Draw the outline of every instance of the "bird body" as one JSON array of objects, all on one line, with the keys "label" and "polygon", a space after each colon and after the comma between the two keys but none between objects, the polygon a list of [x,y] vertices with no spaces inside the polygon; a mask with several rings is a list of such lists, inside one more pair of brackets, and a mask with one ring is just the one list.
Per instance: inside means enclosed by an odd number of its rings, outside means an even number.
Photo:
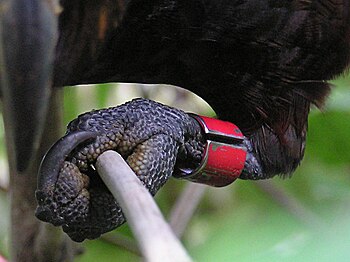
[{"label": "bird body", "polygon": [[[56,63],[55,73],[64,77],[55,79],[55,85],[107,82],[111,81],[122,82],[159,83],[176,85],[198,94],[212,106],[220,119],[232,122],[238,126],[245,136],[244,143],[247,156],[241,179],[263,179],[278,175],[290,175],[303,159],[307,129],[307,120],[311,105],[322,106],[331,86],[325,81],[332,79],[346,70],[350,61],[350,0],[152,0],[148,1],[132,0],[123,3],[124,12],[113,29],[106,30],[105,41],[93,65],[77,71],[73,67],[65,68],[60,63]],[[96,170],[91,169],[99,154],[108,149],[119,151],[153,195],[177,168],[194,170],[193,164],[199,165],[203,156],[206,138],[199,123],[185,113],[151,101],[141,99],[113,108],[95,111],[81,115],[68,126],[67,135],[55,145],[43,162],[39,177],[37,218],[62,226],[74,240],[81,241],[86,238],[94,238],[124,222],[118,203],[97,178]],[[65,46],[64,32],[69,29],[69,23],[62,20],[58,47]],[[72,10],[68,8],[63,11],[61,18],[66,20]],[[66,141],[79,139],[79,135],[84,138],[67,146]],[[63,8],[73,2],[63,1]],[[92,140],[86,141],[85,133]]]},{"label": "bird body", "polygon": [[142,1],[129,1],[121,23],[110,35],[105,48],[94,67],[78,81],[97,82],[106,81],[173,84],[192,91],[207,101],[221,119],[233,122],[251,139],[256,155],[261,160],[266,178],[277,174],[289,174],[296,168],[303,156],[307,125],[307,119],[311,104],[321,107],[330,90],[330,86],[326,81],[334,78],[346,69],[350,60],[350,1],[344,0],[296,0],[292,1],[268,0],[191,0],[168,0]]}]

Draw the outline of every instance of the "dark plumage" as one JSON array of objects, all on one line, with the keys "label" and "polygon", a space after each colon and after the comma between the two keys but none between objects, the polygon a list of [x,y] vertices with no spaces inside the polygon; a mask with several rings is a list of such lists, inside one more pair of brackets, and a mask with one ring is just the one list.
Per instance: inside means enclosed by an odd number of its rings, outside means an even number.
[{"label": "dark plumage", "polygon": [[129,2],[120,25],[111,34],[104,51],[93,69],[86,74],[72,77],[67,83],[119,81],[117,82],[163,83],[176,85],[193,91],[204,99],[213,107],[219,118],[233,122],[240,127],[246,136],[250,137],[257,155],[261,160],[266,178],[278,174],[290,174],[298,165],[303,155],[309,109],[312,103],[321,107],[331,87],[325,82],[344,72],[350,60],[350,0],[297,0],[293,1],[279,0],[158,0],[148,1],[134,0]]},{"label": "dark plumage", "polygon": [[[56,63],[56,76],[55,85],[104,82],[108,81],[173,84],[195,92],[209,103],[221,119],[233,122],[243,131],[248,155],[245,168],[240,177],[244,179],[257,179],[268,178],[278,174],[290,175],[299,164],[304,153],[308,116],[311,104],[321,107],[330,90],[330,85],[326,82],[345,71],[350,61],[350,0],[152,0],[148,1],[132,0],[125,3],[125,13],[119,15],[118,26],[106,31],[106,40],[93,67],[88,70],[65,68],[60,63]],[[63,193],[53,193],[48,178],[55,180],[64,179],[56,187],[65,181],[75,193],[77,183],[93,193],[95,188],[64,176],[79,176],[74,169],[93,177],[88,168],[102,150],[100,146],[107,143],[111,125],[120,137],[113,149],[122,153],[127,150],[126,158],[135,153],[137,146],[149,142],[152,146],[168,143],[169,147],[158,149],[157,157],[174,151],[175,158],[165,157],[172,160],[166,171],[166,178],[173,172],[175,163],[185,165],[198,161],[198,157],[203,150],[202,134],[198,126],[187,120],[178,122],[172,120],[174,116],[186,120],[186,113],[141,100],[132,102],[124,112],[125,105],[110,110],[94,112],[81,116],[69,126],[68,133],[79,131],[96,132],[97,139],[84,149],[79,147],[66,159],[70,164],[66,163],[58,174],[50,174],[50,169],[42,168],[38,194],[39,206],[37,214],[40,219],[66,225],[65,230],[77,240],[95,237],[121,223],[120,210],[113,204],[112,209],[120,215],[108,217],[110,222],[97,226],[99,222],[94,215],[99,214],[98,210],[86,211],[84,203],[80,215],[66,215],[59,197]],[[179,139],[169,131],[165,131],[160,142],[153,144],[152,128],[154,124],[169,130],[187,130]],[[148,137],[139,136],[137,130],[131,135],[125,131],[125,123],[132,128],[142,123],[139,129],[147,131]],[[154,176],[150,169],[146,176],[139,176],[154,194],[158,189],[146,184],[149,178]],[[95,197],[91,197],[90,203],[104,198],[105,189]],[[68,7],[61,16],[66,19],[72,14]],[[131,108],[143,107],[145,103],[143,114],[139,114]],[[61,32],[69,29],[69,24],[61,22]],[[64,37],[60,37],[59,46],[64,46]],[[154,112],[149,122],[146,112]],[[131,165],[136,173],[140,165]],[[193,141],[184,147],[183,140]],[[147,145],[139,154],[150,149]],[[63,1],[64,6],[69,6],[70,2]],[[189,133],[187,123],[192,124]],[[197,150],[189,150],[194,144]],[[161,174],[165,170],[161,169],[156,174]],[[168,162],[160,160],[159,165]],[[76,218],[83,219],[77,224]],[[95,157],[85,157],[89,153]],[[47,159],[44,165],[50,166]],[[79,153],[85,160],[79,159]],[[60,221],[61,216],[67,220]]]}]

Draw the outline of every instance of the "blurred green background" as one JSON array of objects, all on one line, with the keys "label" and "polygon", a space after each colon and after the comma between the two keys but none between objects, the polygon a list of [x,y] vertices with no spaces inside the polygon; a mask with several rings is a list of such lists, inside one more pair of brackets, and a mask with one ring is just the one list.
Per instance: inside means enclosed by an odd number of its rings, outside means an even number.
[{"label": "blurred green background", "polygon": [[[184,244],[195,261],[350,261],[350,75],[332,81],[335,87],[323,111],[313,109],[309,119],[309,129],[305,159],[291,179],[275,178],[264,182],[238,181],[225,188],[208,188],[183,237]],[[117,105],[136,97],[147,97],[185,110],[208,115],[214,115],[206,103],[199,98],[183,90],[173,87],[136,85],[132,84],[105,84],[97,86],[81,86],[77,88],[65,87],[65,124],[81,113],[93,109]],[[81,262],[96,261],[140,261],[138,256],[104,239],[83,242],[85,252],[75,260]],[[8,173],[4,143],[4,130],[0,120],[0,213],[0,254],[8,254],[8,241],[9,213],[7,197]],[[156,199],[166,217],[186,182],[171,180],[158,194]],[[128,225],[123,226],[109,235],[124,235],[132,238]]]}]

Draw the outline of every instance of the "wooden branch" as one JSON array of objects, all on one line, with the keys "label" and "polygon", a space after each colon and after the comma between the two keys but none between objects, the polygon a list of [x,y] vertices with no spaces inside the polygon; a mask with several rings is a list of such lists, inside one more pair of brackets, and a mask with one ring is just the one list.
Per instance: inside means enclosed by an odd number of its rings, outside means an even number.
[{"label": "wooden branch", "polygon": [[207,188],[207,185],[192,183],[188,183],[184,190],[178,198],[172,209],[170,213],[169,220],[170,225],[177,237],[181,238],[190,220],[198,206]]},{"label": "wooden branch", "polygon": [[159,209],[155,203],[153,198],[121,156],[117,153],[113,151],[107,151],[98,158],[96,166],[99,174],[106,185],[117,200],[121,207],[131,229],[140,247],[142,253],[146,261],[158,262],[192,261],[183,247],[171,230],[169,225],[165,221]]},{"label": "wooden branch", "polygon": [[325,222],[316,214],[309,209],[304,206],[298,199],[284,190],[276,186],[273,181],[267,180],[262,180],[255,183],[262,190],[271,196],[271,198],[279,204],[283,208],[290,212],[294,216],[302,222],[313,228],[317,230],[320,228],[325,228],[326,226]]},{"label": "wooden branch", "polygon": [[135,241],[132,239],[120,233],[113,232],[115,233],[106,234],[102,235],[100,239],[106,242],[114,245],[129,251],[130,252],[138,256],[142,256],[138,247]]},{"label": "wooden branch", "polygon": [[[10,253],[11,261],[34,261],[38,262],[45,261],[73,261],[75,251],[71,249],[73,243],[63,233],[61,229],[39,221],[34,215],[34,211],[37,205],[34,195],[37,185],[37,170],[43,156],[53,142],[57,140],[62,134],[62,91],[57,89],[53,91],[49,105],[49,111],[47,118],[43,135],[43,139],[31,168],[24,173],[18,174],[15,170],[14,161],[10,161],[10,183],[11,205],[11,231]],[[9,151],[9,160],[13,159],[13,152]],[[6,138],[6,142],[10,141]]]}]

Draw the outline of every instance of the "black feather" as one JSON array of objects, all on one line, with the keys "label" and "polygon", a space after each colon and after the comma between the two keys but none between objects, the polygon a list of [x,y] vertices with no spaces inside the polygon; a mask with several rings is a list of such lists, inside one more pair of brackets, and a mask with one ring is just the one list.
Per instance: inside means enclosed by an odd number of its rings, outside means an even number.
[{"label": "black feather", "polygon": [[135,0],[130,1],[119,27],[110,34],[105,49],[96,66],[82,76],[73,75],[67,83],[98,82],[114,81],[123,82],[160,83],[177,85],[195,92],[212,106],[220,118],[234,122],[252,139],[258,157],[262,163],[265,173],[269,176],[279,173],[291,173],[299,163],[303,156],[309,110],[311,104],[321,107],[331,89],[327,81],[342,73],[348,67],[350,59],[350,0],[153,0],[145,1]]}]

